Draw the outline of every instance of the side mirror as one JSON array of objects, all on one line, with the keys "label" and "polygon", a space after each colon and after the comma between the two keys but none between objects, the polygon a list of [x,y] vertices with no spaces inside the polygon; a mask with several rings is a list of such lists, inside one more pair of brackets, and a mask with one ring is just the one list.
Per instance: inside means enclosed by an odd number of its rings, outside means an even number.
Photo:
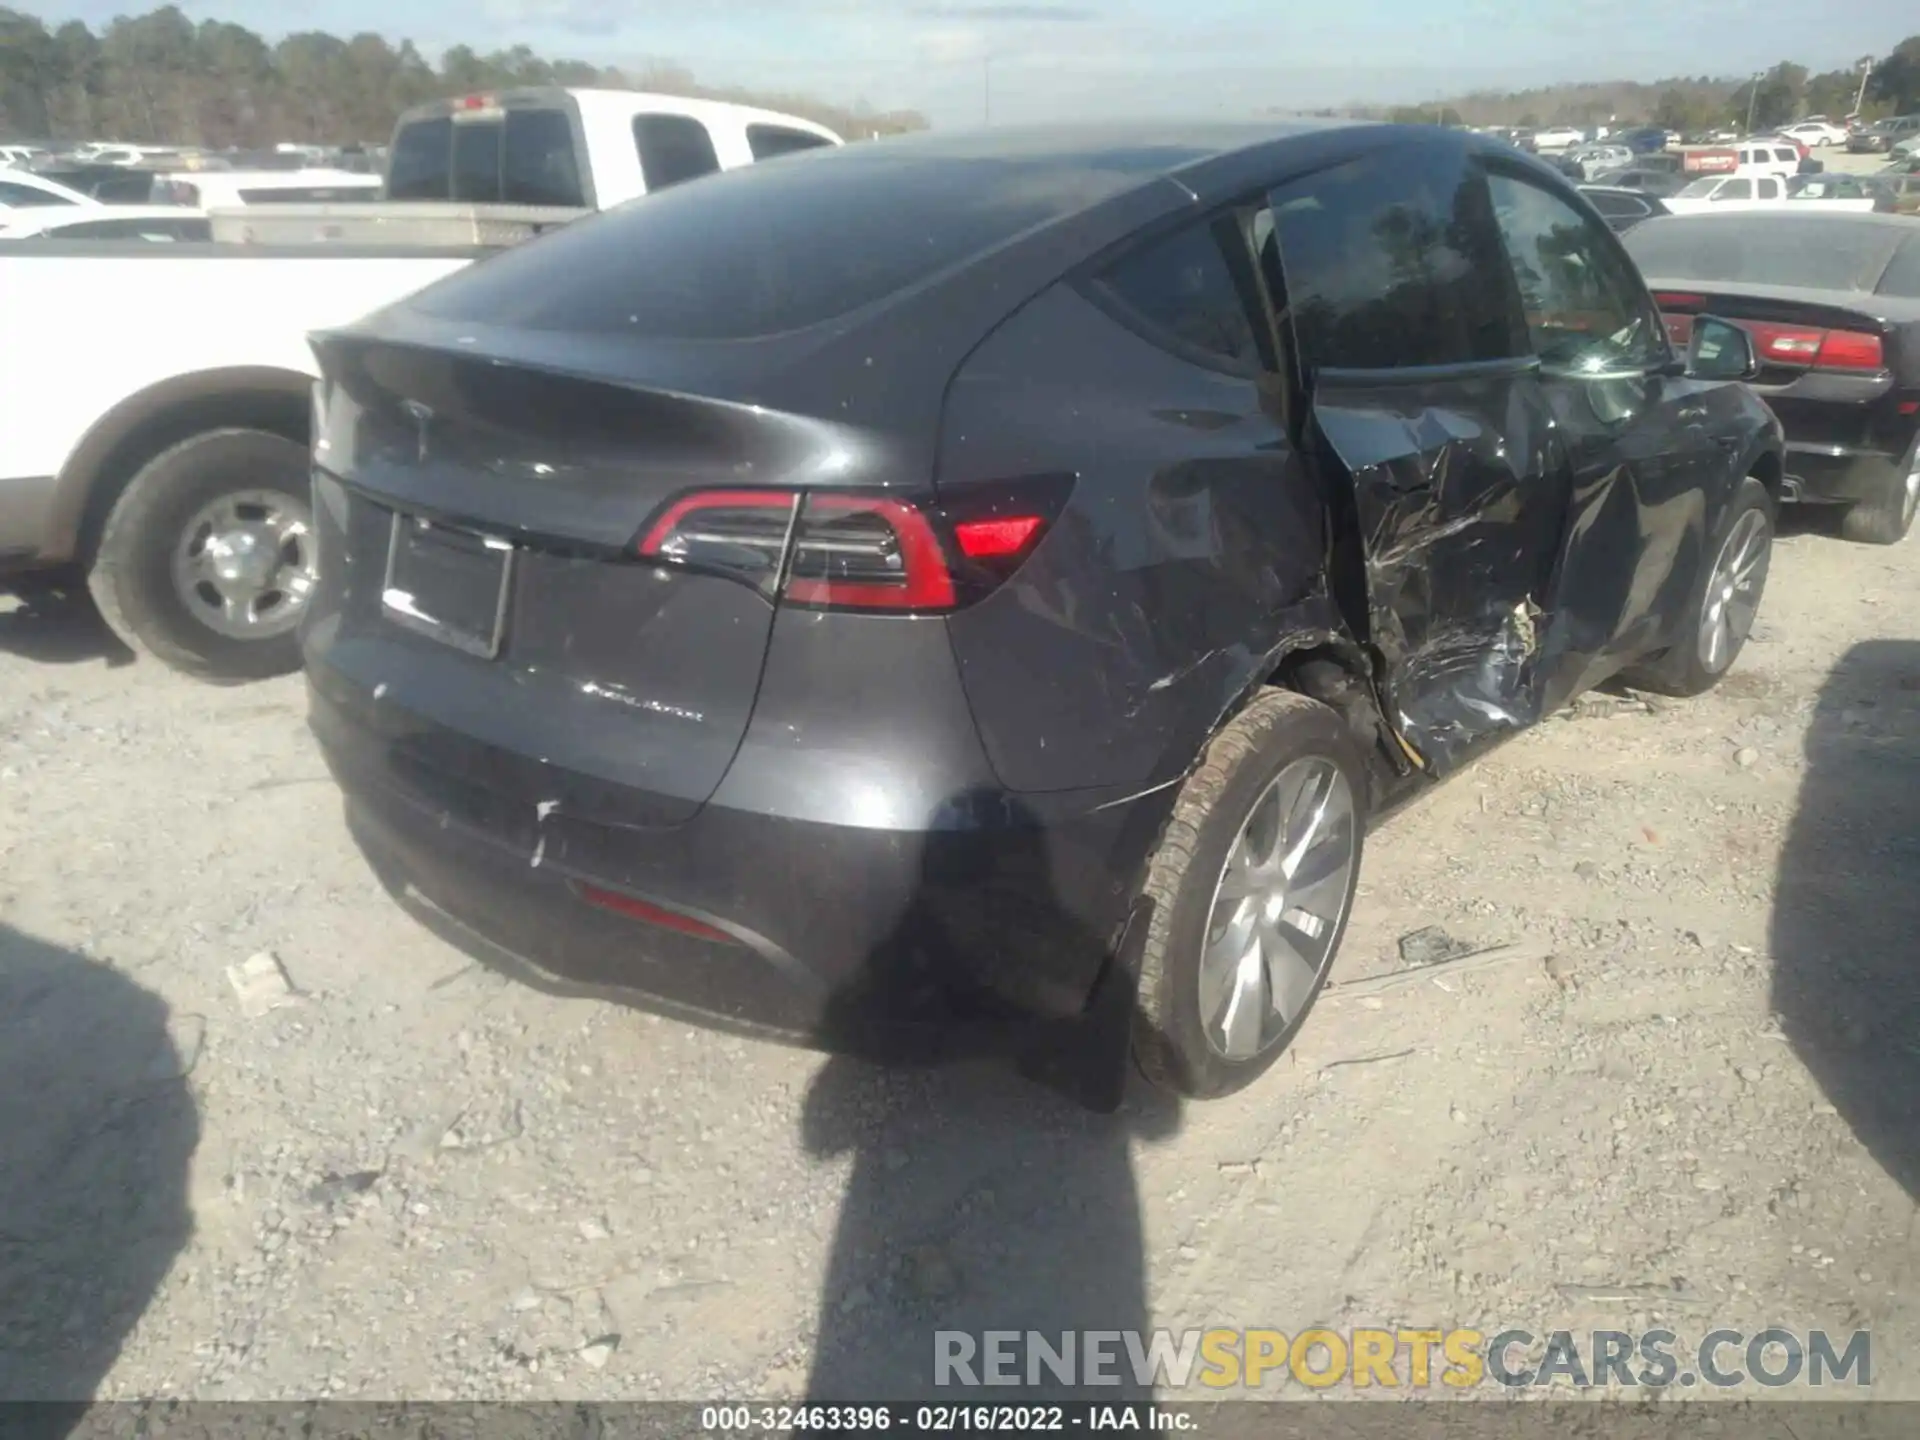
[{"label": "side mirror", "polygon": [[1761,370],[1751,336],[1737,325],[1709,316],[1698,316],[1693,321],[1686,359],[1686,374],[1692,378],[1720,381],[1744,381],[1756,378]]}]

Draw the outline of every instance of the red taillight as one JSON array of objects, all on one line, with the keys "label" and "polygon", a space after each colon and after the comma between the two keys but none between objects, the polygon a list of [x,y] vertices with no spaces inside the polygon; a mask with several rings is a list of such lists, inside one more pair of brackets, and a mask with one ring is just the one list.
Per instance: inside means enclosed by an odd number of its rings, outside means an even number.
[{"label": "red taillight", "polygon": [[733,490],[697,491],[674,500],[646,528],[635,549],[643,557],[719,572],[790,604],[820,608],[926,612],[946,611],[982,598],[1021,567],[1066,499],[1072,476],[1030,476],[1016,485],[960,494],[952,507],[929,508],[895,496],[845,491]]},{"label": "red taillight", "polygon": [[1827,332],[1819,349],[1816,365],[1824,369],[1849,369],[1877,371],[1885,367],[1882,339],[1874,334],[1836,330]]},{"label": "red taillight", "polygon": [[1003,560],[1020,554],[1043,526],[1044,517],[1028,515],[1015,517],[1001,517],[964,521],[954,527],[955,537],[962,553],[971,560]]},{"label": "red taillight", "polygon": [[602,909],[700,939],[729,944],[739,943],[734,937],[719,929],[691,917],[636,898],[583,883],[578,885],[578,892],[586,902]]},{"label": "red taillight", "polygon": [[1748,327],[1754,339],[1755,348],[1762,360],[1787,364],[1812,365],[1820,353],[1824,332],[1818,329],[1762,324],[1754,324]]},{"label": "red taillight", "polygon": [[792,561],[783,597],[790,602],[805,605],[896,610],[942,610],[954,607],[955,589],[945,553],[925,515],[908,503],[889,498],[817,493],[807,495],[794,537]]},{"label": "red taillight", "polygon": [[1653,298],[1657,306],[1663,311],[1696,312],[1705,307],[1707,298],[1700,295],[1670,292],[1654,292]]},{"label": "red taillight", "polygon": [[460,97],[455,101],[455,108],[465,111],[474,111],[488,109],[492,102],[490,96],[477,94]]}]

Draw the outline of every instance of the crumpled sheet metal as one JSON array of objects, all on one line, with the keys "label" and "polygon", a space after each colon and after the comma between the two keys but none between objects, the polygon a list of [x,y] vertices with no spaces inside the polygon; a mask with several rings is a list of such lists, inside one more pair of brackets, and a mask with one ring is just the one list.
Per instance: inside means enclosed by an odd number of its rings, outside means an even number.
[{"label": "crumpled sheet metal", "polygon": [[1625,555],[1574,555],[1581,563],[1568,566],[1569,537],[1613,532],[1586,513],[1608,508],[1615,486],[1607,483],[1571,495],[1553,458],[1553,418],[1537,389],[1504,379],[1448,382],[1445,405],[1420,385],[1341,386],[1321,391],[1314,409],[1320,429],[1350,484],[1365,557],[1367,606],[1364,638],[1384,659],[1387,710],[1411,759],[1435,775],[1449,773],[1499,732],[1526,728],[1564,704],[1614,627],[1586,606],[1565,604],[1562,587],[1626,562]]}]

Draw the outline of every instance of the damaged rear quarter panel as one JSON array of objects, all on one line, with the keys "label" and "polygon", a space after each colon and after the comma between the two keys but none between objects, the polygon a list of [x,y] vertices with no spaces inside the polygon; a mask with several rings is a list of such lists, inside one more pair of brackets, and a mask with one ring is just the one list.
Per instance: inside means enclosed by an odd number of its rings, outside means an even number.
[{"label": "damaged rear quarter panel", "polygon": [[1156,784],[1182,773],[1226,709],[1269,671],[1273,654],[1295,637],[1338,625],[1325,585],[1326,506],[1314,478],[1252,379],[1189,362],[1154,345],[1069,286],[1060,284],[1010,319],[966,362],[948,394],[938,485],[944,501],[974,484],[1065,472],[1078,477],[1067,507],[1026,564],[995,593],[947,621],[967,694],[995,773],[1013,791]]}]

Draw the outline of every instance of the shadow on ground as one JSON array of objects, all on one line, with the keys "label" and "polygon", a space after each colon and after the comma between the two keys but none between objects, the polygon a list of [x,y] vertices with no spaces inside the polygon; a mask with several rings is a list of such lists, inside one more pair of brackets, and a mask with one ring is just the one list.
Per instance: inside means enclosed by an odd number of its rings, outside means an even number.
[{"label": "shadow on ground", "polygon": [[0,650],[40,663],[63,664],[103,661],[113,669],[133,663],[135,656],[108,628],[82,583],[18,582],[0,590]]},{"label": "shadow on ground", "polygon": [[[846,1168],[805,1393],[814,1400],[1006,1400],[1010,1388],[943,1384],[936,1363],[937,1331],[966,1332],[949,1353],[968,1363],[944,1379],[985,1378],[984,1331],[1040,1332],[1057,1351],[1064,1332],[1147,1330],[1149,1322],[1141,1209],[1132,1167],[1132,1142],[1172,1134],[1180,1120],[1174,1101],[1133,1080],[1128,1054],[1138,948],[1148,914],[1140,911],[1081,1016],[1039,1021],[1001,1015],[966,978],[1024,955],[1105,955],[1110,945],[1067,916],[1041,824],[1003,796],[960,795],[942,807],[953,823],[932,825],[916,888],[859,974],[808,1011],[803,1034],[772,1030],[780,977],[744,950],[732,955],[584,909],[572,936],[520,927],[514,952],[491,935],[516,936],[511,909],[482,914],[469,877],[439,877],[439,892],[467,913],[441,908],[430,860],[389,851],[349,807],[349,826],[383,886],[415,918],[486,968],[556,995],[620,1002],[692,1024],[828,1049],[803,1104],[801,1145],[817,1160],[827,1202]],[[1009,1371],[1024,1398],[1146,1399],[1122,1341],[1115,1335],[1110,1382],[1083,1386],[1083,1358],[1029,1375],[1023,1361]],[[977,814],[992,812],[991,844],[980,844]],[[525,867],[499,880],[510,897]],[[931,1014],[961,1015],[960,1024],[933,1024]],[[876,1020],[913,1014],[912,1028]]]},{"label": "shadow on ground", "polygon": [[[189,1162],[198,1141],[197,1110],[184,1075],[198,1052],[199,1032],[191,1018],[169,1019],[167,1004],[109,967],[0,926],[0,1401],[82,1402],[92,1398],[193,1230],[187,1192]],[[56,1409],[16,1411],[0,1430],[37,1436],[60,1434],[77,1415]]]},{"label": "shadow on ground", "polygon": [[1781,853],[1770,944],[1774,962],[1772,1003],[1792,1048],[1863,1145],[1915,1200],[1920,1200],[1920,642],[1885,640],[1857,645],[1839,661],[1821,689],[1806,741],[1807,764],[1794,817]]}]

